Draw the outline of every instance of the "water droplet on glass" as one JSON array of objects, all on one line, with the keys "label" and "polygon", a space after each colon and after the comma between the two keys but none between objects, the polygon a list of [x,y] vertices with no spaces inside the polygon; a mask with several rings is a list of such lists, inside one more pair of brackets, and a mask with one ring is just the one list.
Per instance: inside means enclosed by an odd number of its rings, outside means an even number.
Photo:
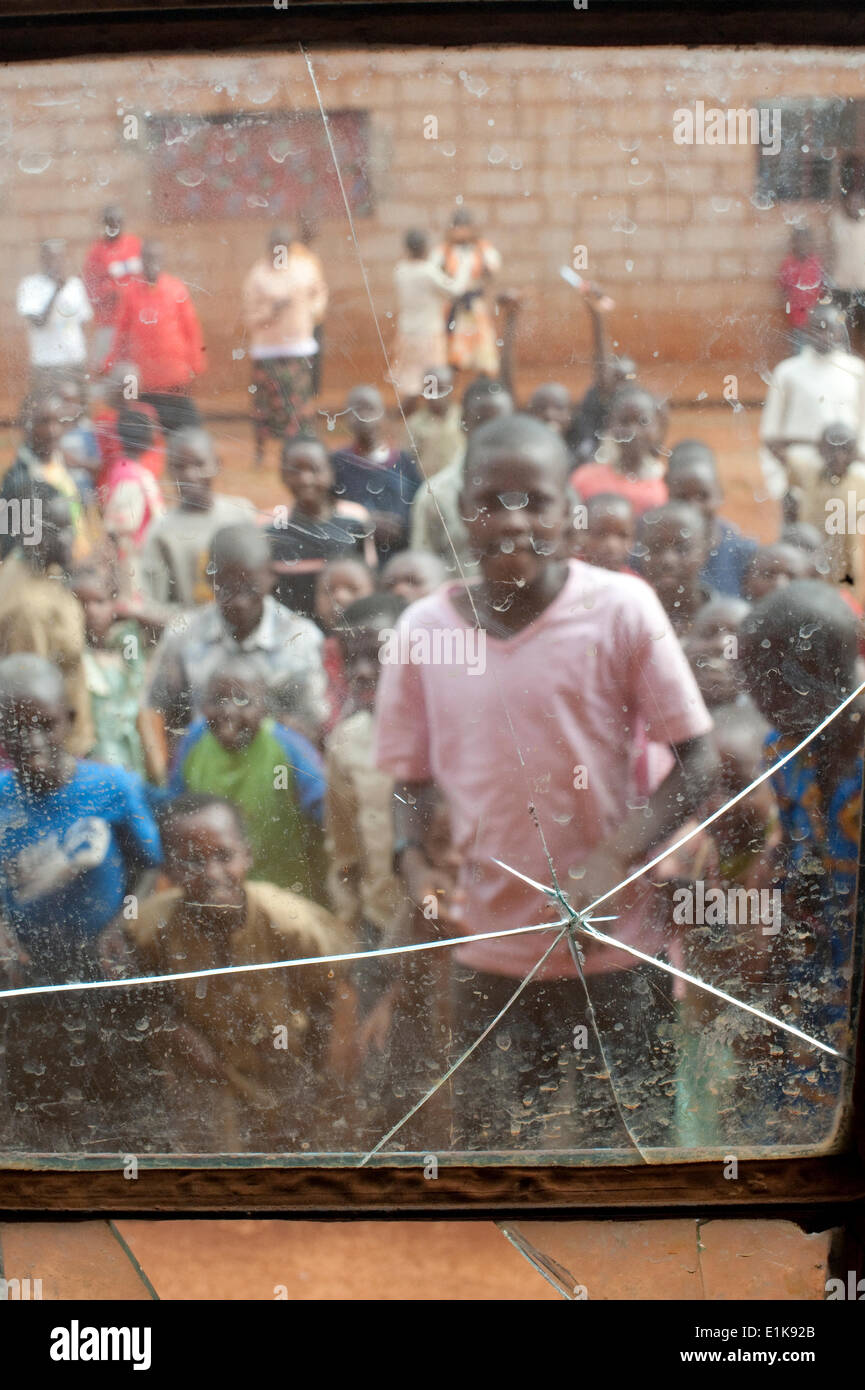
[{"label": "water droplet on glass", "polygon": [[634,265],[633,260],[626,260],[625,265],[626,271],[630,272],[633,271]]},{"label": "water droplet on glass", "polygon": [[570,823],[573,817],[571,813],[561,813],[553,815],[554,822],[561,825],[566,825]]},{"label": "water droplet on glass", "polygon": [[615,232],[631,235],[637,230],[637,224],[631,219],[625,216],[619,216],[613,224],[611,230]]},{"label": "water droplet on glass", "polygon": [[277,94],[277,86],[274,82],[269,84],[263,83],[259,83],[247,89],[247,97],[250,102],[256,105],[263,105],[270,101]]},{"label": "water droplet on glass", "polygon": [[775,201],[773,195],[767,192],[758,192],[751,197],[750,201],[755,208],[760,211],[764,211],[772,209],[775,205]]},{"label": "water droplet on glass", "polygon": [[40,174],[46,170],[52,162],[51,156],[44,152],[32,151],[24,154],[19,158],[18,165],[22,172],[32,174]]},{"label": "water droplet on glass", "polygon": [[528,494],[524,492],[507,492],[499,495],[499,500],[507,510],[518,510],[528,505]]},{"label": "water droplet on glass", "polygon": [[574,881],[580,881],[585,875],[586,870],[584,865],[576,865],[568,869],[568,877]]},{"label": "water droplet on glass", "polygon": [[246,201],[248,207],[267,208],[269,205],[268,201],[259,195],[253,194],[247,196]]},{"label": "water droplet on glass", "polygon": [[711,199],[711,210],[715,213],[725,213],[731,209],[733,201],[730,197],[723,197],[715,195]]},{"label": "water droplet on glass", "polygon": [[518,159],[512,159],[510,163],[511,170],[518,171],[522,168],[522,161]]},{"label": "water droplet on glass", "polygon": [[761,642],[761,648],[767,649],[771,649],[771,643],[769,639],[764,638]]},{"label": "water droplet on glass", "polygon": [[500,145],[493,145],[488,152],[488,162],[494,165],[498,165],[504,161],[506,157],[506,152]]},{"label": "water droplet on glass", "polygon": [[496,1035],[496,1045],[501,1051],[506,1052],[510,1050],[511,1044],[511,1037],[509,1033],[500,1031]]},{"label": "water droplet on glass", "polygon": [[453,157],[456,153],[456,145],[452,142],[446,142],[438,147],[442,155],[446,157]]},{"label": "water droplet on glass", "polygon": [[203,183],[206,175],[200,170],[182,170],[176,175],[177,181],[187,187],[192,188],[196,187]]}]

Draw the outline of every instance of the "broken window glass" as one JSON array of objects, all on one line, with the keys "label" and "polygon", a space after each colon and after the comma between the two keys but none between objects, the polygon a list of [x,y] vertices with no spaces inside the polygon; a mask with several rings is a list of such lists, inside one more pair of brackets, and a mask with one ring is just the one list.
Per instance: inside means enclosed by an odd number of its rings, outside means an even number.
[{"label": "broken window glass", "polygon": [[862,801],[865,448],[865,132],[858,51],[499,49],[324,51],[22,64],[3,74],[0,225],[8,254],[0,559],[0,1154],[7,1165],[228,1163],[417,1166],[431,1181],[448,1161],[617,1165],[826,1153],[846,1144],[862,961],[856,906]]}]

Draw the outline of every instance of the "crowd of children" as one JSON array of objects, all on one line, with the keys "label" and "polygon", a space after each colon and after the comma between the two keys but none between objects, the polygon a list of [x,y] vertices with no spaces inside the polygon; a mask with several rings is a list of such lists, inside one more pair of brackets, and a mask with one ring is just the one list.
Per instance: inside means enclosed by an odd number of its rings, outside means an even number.
[{"label": "crowd of children", "polygon": [[[853,919],[862,777],[861,697],[777,773],[706,828],[704,822],[852,694],[862,677],[862,534],[825,527],[825,516],[865,478],[858,430],[843,411],[813,434],[814,466],[796,462],[796,372],[776,373],[764,441],[783,477],[784,529],[762,546],[727,520],[717,458],[703,439],[682,439],[632,361],[606,354],[597,293],[586,298],[595,333],[595,379],[581,402],[550,381],[519,406],[507,351],[500,375],[467,376],[440,312],[459,307],[461,334],[487,327],[484,291],[500,261],[461,215],[437,260],[415,233],[398,282],[424,309],[402,324],[401,367],[414,403],[403,439],[374,384],[351,389],[343,415],[349,437],[333,452],[294,412],[281,441],[282,502],[267,512],[219,490],[219,446],[180,387],[128,396],[131,305],[160,282],[137,238],[112,252],[98,318],[102,375],[53,371],[35,380],[0,496],[23,524],[4,539],[0,581],[0,981],[6,987],[112,980],[111,988],[0,999],[0,1145],[17,1152],[351,1152],[369,1149],[470,1048],[452,1080],[392,1140],[412,1152],[826,1143],[837,1126],[841,1073],[834,1060],[606,943],[554,937],[561,906],[534,885],[556,883],[578,910],[600,900],[614,940],[691,972],[844,1050],[853,994]],[[820,266],[801,234],[780,274],[798,347],[841,352]],[[713,920],[678,916],[673,905],[698,888],[782,901],[781,915]],[[326,297],[298,249],[299,262],[319,321]],[[390,950],[454,936],[459,947],[389,955]],[[269,278],[246,288],[264,327]],[[116,244],[123,216],[108,208],[104,241]],[[444,361],[422,356],[433,319]],[[85,281],[95,287],[107,250],[89,258]],[[139,976],[183,976],[149,986]]]}]

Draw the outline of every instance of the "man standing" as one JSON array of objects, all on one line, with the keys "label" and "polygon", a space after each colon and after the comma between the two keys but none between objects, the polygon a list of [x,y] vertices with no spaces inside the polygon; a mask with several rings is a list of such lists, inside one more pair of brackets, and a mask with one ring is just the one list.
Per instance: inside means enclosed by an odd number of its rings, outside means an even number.
[{"label": "man standing", "polygon": [[139,374],[138,397],[154,406],[166,435],[180,428],[201,425],[199,413],[189,394],[192,381],[205,370],[205,351],[200,325],[188,289],[180,279],[162,272],[162,246],[154,241],[146,241],[141,250],[143,277],[134,277],[124,291],[111,347],[101,369],[105,375],[117,361],[128,360],[137,364]]},{"label": "man standing", "polygon": [[72,375],[82,383],[86,365],[86,348],[83,327],[94,316],[81,278],[67,275],[66,244],[59,239],[42,242],[40,250],[41,271],[25,277],[19,284],[17,296],[17,313],[27,323],[31,372],[30,395],[41,395],[58,388],[64,378]]},{"label": "man standing", "polygon": [[94,327],[90,359],[93,366],[97,368],[110,348],[125,288],[133,275],[140,275],[142,270],[140,237],[123,232],[124,219],[122,210],[117,206],[105,207],[101,217],[102,236],[92,244],[85,259],[83,274],[84,285],[94,312]]},{"label": "man standing", "polygon": [[266,253],[250,270],[243,287],[243,316],[249,336],[252,379],[253,422],[256,466],[262,466],[267,438],[283,439],[297,435],[309,422],[310,405],[315,393],[315,360],[319,347],[315,331],[323,318],[327,303],[327,289],[318,258],[298,241],[292,241],[285,232],[275,228],[268,240]]},{"label": "man standing", "polygon": [[822,466],[818,445],[827,426],[843,424],[852,432],[860,450],[865,448],[865,361],[840,347],[846,339],[843,312],[834,305],[816,306],[809,314],[808,342],[799,353],[779,363],[772,375],[760,425],[763,472],[769,496],[779,499],[784,496],[789,519],[794,519],[790,507],[799,491],[814,481]]}]

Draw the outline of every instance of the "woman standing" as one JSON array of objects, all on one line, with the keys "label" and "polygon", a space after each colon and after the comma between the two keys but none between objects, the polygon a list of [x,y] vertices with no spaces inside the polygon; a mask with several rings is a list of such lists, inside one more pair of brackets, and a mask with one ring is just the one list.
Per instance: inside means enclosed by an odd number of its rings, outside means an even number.
[{"label": "woman standing", "polygon": [[449,310],[446,322],[448,337],[448,363],[457,370],[480,373],[496,377],[500,371],[494,317],[487,293],[502,264],[499,252],[487,241],[481,237],[470,211],[460,208],[453,214],[444,243],[435,252],[434,261],[451,279],[466,283],[467,287],[454,301]]},{"label": "woman standing", "polygon": [[246,279],[243,291],[244,319],[249,334],[252,369],[253,418],[256,468],[262,465],[267,438],[284,439],[300,434],[311,417],[310,404],[315,395],[314,370],[318,344],[315,333],[327,306],[327,289],[318,257],[277,228],[267,240],[268,254],[255,264]]}]

